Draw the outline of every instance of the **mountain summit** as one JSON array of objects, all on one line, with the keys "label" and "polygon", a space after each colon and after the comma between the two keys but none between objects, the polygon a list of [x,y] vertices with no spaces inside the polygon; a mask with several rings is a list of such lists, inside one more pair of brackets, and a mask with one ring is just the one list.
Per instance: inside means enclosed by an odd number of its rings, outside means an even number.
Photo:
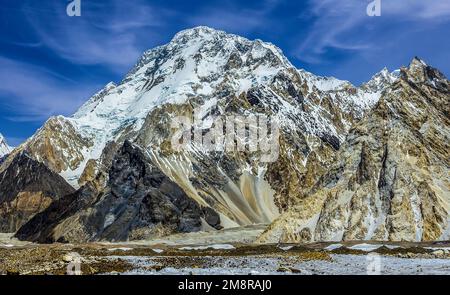
[{"label": "mountain summit", "polygon": [[[415,59],[408,68],[391,73],[386,68],[359,87],[332,77],[321,77],[294,67],[275,45],[258,40],[252,40],[205,27],[199,27],[179,32],[168,44],[147,51],[119,84],[110,83],[91,98],[72,117],[54,116],[18,149],[9,155],[0,170],[7,170],[22,151],[61,176],[78,191],[56,199],[21,228],[18,235],[22,239],[50,242],[55,241],[79,242],[98,240],[117,240],[140,239],[180,232],[206,230],[275,222],[261,240],[320,240],[356,238],[366,238],[422,240],[445,236],[447,215],[445,181],[432,167],[441,167],[443,176],[446,172],[444,140],[448,130],[448,114],[435,112],[437,105],[448,102],[448,81],[437,71]],[[397,138],[403,131],[413,134],[404,142],[426,142],[417,133],[440,137],[427,147],[424,157],[430,161],[398,170],[406,175],[408,171],[427,170],[438,183],[426,180],[427,192],[436,196],[411,207],[412,212],[427,211],[427,218],[440,220],[425,226],[425,212],[405,221],[422,228],[411,234],[402,232],[403,223],[387,226],[394,218],[398,191],[385,188],[393,168],[378,157],[387,146],[388,152],[393,149],[387,138]],[[272,145],[266,145],[273,156],[269,162],[265,160],[264,141],[246,136],[254,129],[260,136],[267,127],[270,120]],[[215,148],[208,147],[210,137],[219,133],[232,136],[231,149],[220,148],[221,137],[214,137]],[[174,148],[175,136],[189,134],[197,130],[201,141],[193,135],[181,149]],[[416,186],[411,186],[411,195],[404,194],[401,198],[412,202],[413,194],[422,194]],[[238,122],[230,128],[219,125],[217,118],[227,121]],[[334,215],[336,211],[326,209],[324,204],[333,205],[347,215]],[[434,114],[417,122],[412,116],[429,112]],[[347,216],[365,216],[357,220],[350,224]],[[187,119],[182,127],[173,123],[181,118]],[[444,133],[434,133],[435,126],[443,126]],[[268,118],[263,125],[253,118]],[[352,225],[352,231],[335,223]],[[291,229],[284,220],[296,225]],[[321,220],[318,214],[323,210],[325,214]]]}]

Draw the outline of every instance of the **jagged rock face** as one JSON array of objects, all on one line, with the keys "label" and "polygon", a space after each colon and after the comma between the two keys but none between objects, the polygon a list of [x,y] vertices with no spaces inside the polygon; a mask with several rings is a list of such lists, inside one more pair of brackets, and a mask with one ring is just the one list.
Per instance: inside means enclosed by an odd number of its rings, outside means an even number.
[{"label": "jagged rock face", "polygon": [[[221,214],[222,226],[233,226],[256,223],[268,223],[278,215],[278,210],[275,206],[273,200],[274,191],[258,172],[258,161],[244,152],[233,151],[228,153],[222,151],[206,152],[202,148],[193,143],[181,151],[174,151],[170,144],[173,130],[170,130],[170,118],[182,114],[181,108],[189,115],[191,107],[187,105],[183,107],[171,105],[166,106],[156,110],[149,115],[136,142],[139,146],[143,146],[160,169],[183,189],[189,197],[203,206],[212,208]],[[207,132],[209,128],[201,131]]]},{"label": "jagged rock face", "polygon": [[[155,163],[157,163],[162,171],[181,186],[191,198],[204,205],[209,206],[222,214],[222,221],[226,221],[226,226],[233,226],[260,223],[269,223],[277,217],[279,213],[302,197],[302,193],[305,188],[296,185],[305,178],[313,185],[312,179],[323,173],[339,147],[339,137],[326,133],[326,126],[332,121],[326,121],[326,116],[316,117],[302,110],[302,105],[311,105],[311,109],[315,107],[307,98],[301,102],[286,94],[290,86],[294,87],[290,79],[285,78],[286,84],[273,84],[272,88],[251,89],[246,93],[216,102],[216,104],[200,105],[194,101],[188,100],[189,104],[177,105],[167,104],[156,109],[149,114],[136,140],[137,144],[149,151]],[[195,143],[188,144],[183,151],[174,152],[169,145],[174,132],[169,128],[172,118],[179,116],[190,116],[195,108],[200,108],[203,117],[213,113],[215,117],[235,115],[264,114],[273,118],[280,124],[281,131],[279,156],[274,162],[264,163],[259,152],[218,151],[210,152],[205,151]],[[282,106],[287,103],[284,97],[288,97],[294,111],[288,113]],[[211,125],[200,128],[204,134],[211,131]],[[311,126],[316,126],[322,124],[322,128],[317,128],[317,134],[313,133]],[[341,128],[341,134],[345,133],[345,128]],[[295,95],[303,96],[300,92]]]},{"label": "jagged rock face", "polygon": [[49,119],[43,126],[30,140],[25,143],[24,149],[37,160],[46,164],[49,168],[65,177],[70,182],[75,181],[70,174],[63,174],[67,171],[76,170],[80,165],[86,161],[83,155],[84,150],[93,146],[92,141],[78,132],[74,127],[70,120],[60,116]]},{"label": "jagged rock face", "polygon": [[[271,222],[284,210],[302,198],[307,187],[298,186],[298,183],[305,180],[310,184],[324,172],[334,156],[352,123],[360,119],[364,111],[370,108],[371,102],[364,99],[361,90],[337,79],[316,77],[309,73],[298,71],[273,52],[265,59],[264,67],[281,64],[281,68],[271,68],[274,73],[267,76],[264,83],[251,87],[240,93],[230,87],[231,80],[208,96],[195,96],[184,103],[174,104],[164,104],[149,113],[136,139],[138,145],[148,150],[162,171],[181,186],[192,199],[221,213],[224,226],[232,226]],[[170,149],[170,140],[175,132],[170,127],[170,122],[177,116],[191,116],[194,111],[202,118],[218,118],[233,115],[247,116],[262,114],[272,119],[280,128],[280,151],[276,160],[269,163],[262,161],[260,152],[227,152],[220,151],[208,152],[192,142],[182,152],[175,152]],[[205,133],[211,132],[212,123],[203,124],[205,120],[195,126]],[[375,99],[380,88],[368,93],[371,99]],[[233,67],[226,63],[223,70],[228,69]],[[230,88],[224,94],[223,87]],[[275,60],[269,57],[273,55]]]},{"label": "jagged rock face", "polygon": [[67,196],[54,203],[46,210],[36,216],[18,231],[17,236],[21,239],[42,242],[81,242],[102,240],[117,241],[141,239],[170,234],[176,232],[191,232],[209,228],[220,228],[220,218],[213,210],[200,206],[186,195],[183,190],[160,171],[145,154],[141,149],[126,141],[122,148],[115,155],[110,171],[106,187],[94,185],[94,182],[90,182],[75,193]]},{"label": "jagged rock face", "polygon": [[73,188],[67,184],[65,180],[57,174],[48,169],[45,165],[34,160],[24,153],[19,153],[13,160],[4,171],[0,172],[0,231],[13,233],[36,214],[44,210],[54,201],[67,194],[73,192]]},{"label": "jagged rock face", "polygon": [[401,69],[400,78],[384,94],[373,110],[360,122],[353,127],[336,157],[336,163],[321,177],[305,199],[299,204],[278,218],[260,238],[260,242],[297,242],[359,240],[422,241],[449,239],[450,235],[449,223],[450,201],[450,181],[449,177],[450,155],[449,81],[438,71],[428,66],[416,57],[409,67]]}]

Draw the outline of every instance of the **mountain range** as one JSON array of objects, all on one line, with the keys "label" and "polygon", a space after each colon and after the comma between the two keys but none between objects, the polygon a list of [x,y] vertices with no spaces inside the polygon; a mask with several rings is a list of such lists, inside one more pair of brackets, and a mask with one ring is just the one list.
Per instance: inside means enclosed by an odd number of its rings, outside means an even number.
[{"label": "mountain range", "polygon": [[[178,33],[168,44],[146,51],[120,83],[109,83],[89,100],[71,117],[53,116],[28,140],[13,150],[2,148],[3,141],[0,137],[0,155],[7,154],[0,166],[0,230],[15,233],[19,239],[48,243],[57,242],[117,241],[145,239],[181,232],[211,230],[255,224],[268,224],[267,230],[258,239],[261,243],[357,240],[421,241],[448,239],[450,235],[449,128],[450,83],[443,74],[416,57],[409,65],[393,72],[383,69],[360,87],[332,77],[321,77],[294,67],[275,45],[258,40],[253,41],[206,27],[198,27]],[[249,119],[241,133],[233,128],[233,144],[247,149],[221,149],[216,138],[216,149],[207,149],[203,140],[191,140],[181,149],[174,149],[173,138],[196,129],[204,136],[218,131],[217,118],[254,118],[262,115],[277,126],[276,157],[268,162],[257,146],[262,142],[248,137],[251,129],[260,133],[267,128]],[[173,123],[179,117],[190,119],[189,128],[177,128]]]}]

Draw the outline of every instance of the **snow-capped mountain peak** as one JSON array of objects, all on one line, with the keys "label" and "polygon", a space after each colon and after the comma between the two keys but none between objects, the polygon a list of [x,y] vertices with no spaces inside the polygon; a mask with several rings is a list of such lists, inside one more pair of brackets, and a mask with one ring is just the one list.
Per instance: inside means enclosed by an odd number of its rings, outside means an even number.
[{"label": "snow-capped mountain peak", "polygon": [[[120,84],[110,83],[90,99],[70,118],[65,118],[91,146],[83,152],[84,161],[79,165],[83,168],[89,159],[98,159],[107,143],[121,137],[125,131],[129,132],[139,130],[150,112],[157,107],[167,104],[182,104],[195,97],[199,105],[206,104],[218,98],[246,93],[251,88],[269,84],[279,72],[295,71],[295,69],[275,45],[258,40],[251,41],[242,37],[205,27],[198,27],[179,32],[168,44],[146,51]],[[64,172],[65,178],[76,179],[84,169],[69,169]]]},{"label": "snow-capped mountain peak", "polygon": [[325,92],[330,91],[336,91],[351,87],[355,87],[348,81],[338,79],[334,77],[324,77],[315,75],[303,69],[299,69],[298,72],[303,79],[307,82],[308,86],[312,88],[314,87],[321,91]]},{"label": "snow-capped mountain peak", "polygon": [[249,46],[252,42],[255,50],[260,50],[262,51],[269,50],[281,60],[284,63],[289,66],[292,66],[283,53],[282,50],[275,45],[269,42],[265,42],[259,39],[254,40],[252,41],[240,36],[223,31],[204,26],[200,26],[184,30],[176,34],[170,43],[171,44],[183,44],[191,42],[198,42],[202,43],[206,41],[209,42],[218,42],[228,47],[236,47],[242,54],[245,50],[245,45]]},{"label": "snow-capped mountain peak", "polygon": [[408,67],[401,68],[401,74],[403,77],[405,79],[415,83],[426,83],[436,88],[442,88],[448,91],[446,83],[447,79],[443,73],[436,69],[428,65],[428,64],[418,57],[415,57],[411,62]]},{"label": "snow-capped mountain peak", "polygon": [[385,85],[389,85],[395,82],[398,78],[398,76],[397,71],[390,72],[387,68],[388,67],[384,67],[383,69],[374,75],[372,77],[370,80],[362,85],[363,88],[369,89],[374,92],[378,92],[382,90],[387,86]]},{"label": "snow-capped mountain peak", "polygon": [[[315,98],[320,97],[329,97],[336,109],[346,113],[349,121],[354,116],[359,117],[377,102],[384,86],[375,89],[371,87],[361,88],[354,87],[351,83],[331,77],[319,77],[303,70],[296,69],[275,45],[259,40],[252,41],[242,37],[206,27],[198,27],[179,32],[168,44],[146,51],[136,64],[119,84],[110,83],[92,97],[70,118],[58,117],[48,132],[62,126],[66,130],[76,130],[76,143],[72,147],[76,154],[61,151],[65,165],[55,164],[61,174],[75,186],[89,159],[99,159],[108,142],[121,141],[132,136],[141,129],[148,115],[157,108],[168,104],[179,105],[194,101],[194,107],[215,108],[219,102],[257,90],[256,96],[266,97],[265,108],[274,108],[276,119],[284,126],[293,126],[294,122],[302,122],[301,127],[307,133],[318,136],[326,135],[342,140],[351,123],[343,122],[336,128],[328,111]],[[302,102],[303,95],[306,99]]]},{"label": "snow-capped mountain peak", "polygon": [[[127,113],[126,117],[140,118],[155,106],[165,103],[181,103],[193,96],[207,96],[212,94],[215,88],[220,87],[225,79],[230,84],[232,92],[241,93],[259,84],[267,82],[282,69],[293,67],[278,48],[272,44],[263,42],[259,40],[251,41],[241,37],[206,27],[198,27],[183,31],[175,35],[170,43],[145,52],[138,62],[118,87],[114,85],[107,86],[97,94],[75,114],[74,118],[80,118],[102,105],[103,110],[108,103],[97,102],[107,96],[116,94],[122,97],[118,106],[113,100],[116,112],[119,107],[121,113]],[[128,99],[123,99],[125,95]]]}]

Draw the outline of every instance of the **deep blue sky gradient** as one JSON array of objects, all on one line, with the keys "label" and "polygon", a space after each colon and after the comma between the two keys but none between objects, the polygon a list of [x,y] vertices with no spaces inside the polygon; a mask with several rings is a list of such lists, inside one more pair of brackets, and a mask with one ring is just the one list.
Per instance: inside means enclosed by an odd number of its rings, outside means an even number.
[{"label": "deep blue sky gradient", "polygon": [[450,0],[382,0],[382,15],[378,17],[367,17],[366,7],[372,0],[278,0],[238,1],[138,0],[81,0],[81,17],[70,17],[66,16],[66,5],[71,1],[65,0],[34,1],[30,0],[1,0],[0,7],[0,132],[4,134],[12,145],[17,145],[36,131],[49,116],[60,114],[70,115],[87,99],[109,81],[118,82],[134,64],[143,51],[168,42],[180,30],[200,25],[205,25],[241,35],[250,39],[260,39],[274,43],[281,48],[294,65],[320,75],[335,76],[341,79],[346,79],[357,85],[367,80],[386,65],[391,71],[407,64],[415,55],[419,56],[448,75],[450,71],[450,62],[448,54],[450,50]]}]

